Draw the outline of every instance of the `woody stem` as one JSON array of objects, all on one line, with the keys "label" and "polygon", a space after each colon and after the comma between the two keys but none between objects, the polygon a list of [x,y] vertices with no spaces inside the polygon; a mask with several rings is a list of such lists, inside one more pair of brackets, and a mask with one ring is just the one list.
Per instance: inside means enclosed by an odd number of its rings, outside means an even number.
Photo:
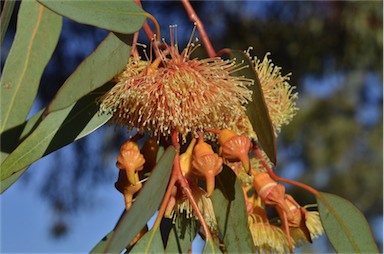
[{"label": "woody stem", "polygon": [[283,178],[276,175],[266,161],[265,161],[263,156],[260,150],[256,144],[253,144],[253,149],[260,162],[264,168],[265,168],[272,179],[278,182],[284,182],[301,188],[306,190],[310,192],[314,195],[318,197],[321,196],[319,192],[315,189],[305,184],[292,180]]},{"label": "woody stem", "polygon": [[211,237],[210,231],[198,206],[192,194],[192,192],[186,179],[183,175],[181,170],[180,163],[179,155],[180,145],[178,142],[178,133],[174,131],[172,131],[172,143],[176,149],[177,151],[174,163],[173,174],[177,175],[177,181],[180,185],[182,189],[183,193],[188,199],[200,222],[202,228],[204,232],[205,236],[208,241],[212,240],[212,235]]},{"label": "woody stem", "polygon": [[[169,201],[172,193],[172,189],[175,184],[177,180],[177,175],[176,175],[172,173],[167,189],[163,199],[162,203],[155,221],[153,227],[155,228],[159,226],[160,226],[160,224],[165,212]],[[175,159],[176,161],[176,158]]]},{"label": "woody stem", "polygon": [[188,14],[190,19],[196,26],[199,33],[204,46],[209,56],[209,57],[213,57],[217,55],[210,41],[208,36],[205,31],[203,24],[188,0],[181,0],[182,3],[185,9]]}]

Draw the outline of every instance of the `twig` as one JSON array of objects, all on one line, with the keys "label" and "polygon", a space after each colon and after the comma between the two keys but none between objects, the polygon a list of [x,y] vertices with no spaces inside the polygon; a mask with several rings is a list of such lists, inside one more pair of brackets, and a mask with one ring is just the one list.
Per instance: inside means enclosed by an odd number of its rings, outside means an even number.
[{"label": "twig", "polygon": [[284,182],[301,188],[306,190],[310,192],[314,195],[318,197],[320,196],[319,192],[315,189],[307,185],[296,181],[283,178],[276,175],[266,161],[265,161],[263,156],[260,150],[256,144],[253,144],[253,149],[255,153],[263,167],[265,168],[272,179],[278,182]]},{"label": "twig", "polygon": [[197,15],[190,3],[189,0],[181,0],[182,3],[185,9],[188,14],[190,19],[196,26],[199,33],[204,46],[210,58],[211,57],[215,57],[216,53],[210,41],[208,36],[205,31],[203,24]]}]

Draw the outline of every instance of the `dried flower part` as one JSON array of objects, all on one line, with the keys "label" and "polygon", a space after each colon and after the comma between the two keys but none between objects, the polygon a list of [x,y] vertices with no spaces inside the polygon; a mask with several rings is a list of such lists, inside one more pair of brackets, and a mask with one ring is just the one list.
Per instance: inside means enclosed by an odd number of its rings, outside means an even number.
[{"label": "dried flower part", "polygon": [[[216,218],[213,207],[212,201],[207,197],[207,193],[199,186],[191,182],[190,186],[193,197],[196,202],[199,209],[205,221],[213,233],[218,231]],[[172,213],[171,216],[173,216],[173,222],[175,223],[177,217],[184,213],[187,219],[192,218],[198,221],[198,217],[187,197],[183,195],[176,194],[176,204]]]},{"label": "dried flower part", "polygon": [[249,226],[254,244],[256,248],[256,253],[287,253],[289,250],[289,244],[286,236],[284,232],[278,227],[272,225],[262,220],[256,215],[249,215],[248,220]]},{"label": "dried flower part", "polygon": [[298,95],[295,93],[293,91],[295,87],[289,85],[288,81],[290,74],[282,76],[280,67],[274,65],[268,57],[269,53],[267,53],[262,61],[256,58],[254,59],[255,64],[255,68],[259,78],[263,92],[265,100],[274,129],[276,134],[281,131],[281,126],[289,123],[298,110],[295,101]]},{"label": "dried flower part", "polygon": [[[117,84],[100,99],[100,112],[110,112],[114,114],[112,120],[122,125],[126,125],[130,128],[136,127],[141,132],[147,131],[155,136],[159,134],[168,135],[171,130],[175,130],[185,136],[190,132],[195,134],[205,128],[212,128],[221,129],[233,126],[244,113],[243,105],[251,100],[251,92],[247,86],[253,84],[253,80],[231,75],[240,69],[233,60],[224,60],[218,57],[203,59],[190,59],[190,54],[195,48],[194,43],[189,43],[185,50],[180,55],[175,47],[169,47],[164,51],[156,49],[162,61],[162,66],[145,73],[136,71],[140,74],[135,75],[119,76],[120,82]],[[141,66],[146,64],[139,62],[135,66]]]},{"label": "dried flower part", "polygon": [[215,185],[215,176],[221,172],[223,167],[222,166],[223,162],[222,158],[217,155],[219,154],[214,153],[210,145],[203,141],[202,137],[200,136],[198,144],[194,148],[193,152],[192,169],[193,174],[199,177],[205,178],[206,182],[207,190],[207,195],[208,197],[213,193]]},{"label": "dried flower part", "polygon": [[128,141],[122,145],[120,149],[120,153],[117,158],[117,161],[116,166],[121,170],[125,170],[127,175],[128,180],[130,184],[136,184],[136,176],[135,176],[138,171],[142,170],[145,162],[144,156],[142,155],[138,146],[135,142],[131,141]]}]

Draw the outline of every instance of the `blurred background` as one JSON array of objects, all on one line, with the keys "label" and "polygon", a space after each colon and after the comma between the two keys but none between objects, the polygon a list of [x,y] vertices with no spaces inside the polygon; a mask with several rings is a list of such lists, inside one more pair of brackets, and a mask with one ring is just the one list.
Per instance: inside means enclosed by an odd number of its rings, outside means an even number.
[{"label": "blurred background", "polygon": [[[299,97],[296,105],[301,109],[289,125],[283,127],[278,139],[278,165],[276,170],[279,175],[303,182],[321,191],[333,193],[348,199],[362,211],[368,220],[381,252],[383,239],[383,3],[378,1],[200,1],[192,4],[203,23],[213,45],[217,51],[225,47],[244,50],[252,46],[251,54],[261,59],[269,51],[274,64],[281,67],[283,74],[292,73],[290,84],[296,87]],[[115,164],[120,145],[131,136],[126,130],[115,126],[106,125],[85,138],[49,155],[32,165],[17,183],[0,196],[1,208],[1,234],[0,249],[2,253],[21,252],[78,252],[89,252],[100,239],[113,228],[124,208],[123,196],[114,189],[118,171]],[[48,104],[64,81],[84,58],[89,55],[108,32],[64,19],[62,33],[58,45],[42,79],[38,96],[30,116]],[[162,37],[169,41],[169,24],[178,24],[178,41],[181,49],[185,46],[194,28],[180,2],[143,1],[143,8],[154,16],[161,25]],[[16,27],[18,4],[1,49],[1,66],[3,66],[14,36]],[[313,250],[310,245],[300,248],[298,252],[334,252],[324,236],[319,241],[315,241]],[[316,202],[313,197],[297,188],[287,186],[287,190],[302,205]],[[140,42],[149,44],[144,33],[140,33]],[[205,54],[202,46],[199,54]]]}]

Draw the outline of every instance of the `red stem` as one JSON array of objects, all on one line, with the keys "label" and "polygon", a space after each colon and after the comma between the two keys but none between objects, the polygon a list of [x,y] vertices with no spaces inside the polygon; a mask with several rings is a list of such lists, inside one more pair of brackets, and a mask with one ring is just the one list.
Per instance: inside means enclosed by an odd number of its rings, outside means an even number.
[{"label": "red stem", "polygon": [[306,190],[310,192],[314,195],[318,197],[320,197],[321,196],[317,190],[307,185],[296,181],[283,178],[276,175],[266,161],[265,161],[263,156],[260,150],[256,144],[253,144],[253,149],[257,157],[259,158],[260,162],[264,168],[265,168],[272,179],[278,182],[284,182],[301,188]]},{"label": "red stem", "polygon": [[189,1],[190,0],[181,0],[182,3],[185,9],[188,14],[190,19],[196,26],[199,33],[204,46],[210,58],[211,57],[215,57],[216,53],[210,41],[208,36],[205,31],[203,24],[194,10]]},{"label": "red stem", "polygon": [[181,170],[180,165],[179,153],[180,145],[178,142],[178,133],[174,131],[172,131],[172,142],[177,151],[174,163],[173,174],[174,172],[177,176],[177,180],[181,187],[184,194],[188,199],[199,220],[205,234],[206,238],[208,241],[212,240],[212,236],[211,236],[209,228],[206,223],[204,218],[192,194],[192,192],[186,179],[183,175]]}]

